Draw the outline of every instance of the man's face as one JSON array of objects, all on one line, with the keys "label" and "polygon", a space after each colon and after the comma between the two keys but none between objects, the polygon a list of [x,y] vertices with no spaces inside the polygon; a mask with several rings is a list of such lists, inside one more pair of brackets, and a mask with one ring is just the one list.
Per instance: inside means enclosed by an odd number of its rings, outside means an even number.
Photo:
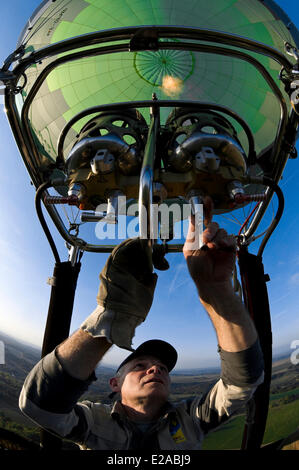
[{"label": "man's face", "polygon": [[168,369],[159,359],[151,356],[141,356],[141,357],[134,359],[125,365],[123,373],[120,378],[119,382],[122,399],[123,404],[129,403],[135,400],[154,398],[161,401],[166,401],[169,395],[170,389],[170,381]]}]

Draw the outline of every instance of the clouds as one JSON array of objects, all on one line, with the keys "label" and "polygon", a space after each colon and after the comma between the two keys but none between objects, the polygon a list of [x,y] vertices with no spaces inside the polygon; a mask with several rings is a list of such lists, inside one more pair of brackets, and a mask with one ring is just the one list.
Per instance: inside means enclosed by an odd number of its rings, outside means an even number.
[{"label": "clouds", "polygon": [[273,319],[276,320],[279,318],[280,318],[284,316],[289,313],[289,310],[285,309],[281,310],[278,314],[277,312],[274,316],[273,314]]},{"label": "clouds", "polygon": [[[287,253],[283,253],[282,259],[277,258],[276,264],[272,264],[273,275],[271,272],[271,280],[273,284],[278,282],[279,289],[275,289],[275,293],[279,293],[282,294],[282,299],[286,296],[288,292],[292,290],[299,285],[299,255],[297,252],[293,253],[290,249]],[[270,257],[266,264],[270,266],[271,260],[271,256],[273,259],[273,252],[270,252]]]},{"label": "clouds", "polygon": [[176,289],[182,288],[180,287],[185,286],[191,282],[192,282],[188,272],[187,273],[186,261],[175,266],[174,271],[173,277],[170,283],[168,290],[168,295],[172,294],[178,290]]},{"label": "clouds", "polygon": [[291,276],[289,281],[292,286],[299,286],[299,272],[294,273],[292,276]]},{"label": "clouds", "polygon": [[10,241],[5,238],[0,238],[0,254],[2,262],[1,264],[3,270],[3,260],[5,265],[7,264],[7,266],[11,265],[18,264],[19,260],[19,255],[15,246]]}]

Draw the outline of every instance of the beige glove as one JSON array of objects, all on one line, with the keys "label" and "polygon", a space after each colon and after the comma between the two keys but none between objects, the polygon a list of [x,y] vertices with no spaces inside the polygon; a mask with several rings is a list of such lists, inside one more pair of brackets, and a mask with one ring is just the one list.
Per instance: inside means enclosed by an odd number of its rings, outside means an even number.
[{"label": "beige glove", "polygon": [[113,250],[100,274],[100,285],[97,298],[98,306],[95,310],[85,321],[80,327],[94,337],[98,337],[105,336],[108,341],[122,348],[131,350],[132,339],[135,333],[135,328],[144,321],[152,305],[154,293],[158,276],[153,273],[147,256],[140,240],[138,238],[125,240]]}]

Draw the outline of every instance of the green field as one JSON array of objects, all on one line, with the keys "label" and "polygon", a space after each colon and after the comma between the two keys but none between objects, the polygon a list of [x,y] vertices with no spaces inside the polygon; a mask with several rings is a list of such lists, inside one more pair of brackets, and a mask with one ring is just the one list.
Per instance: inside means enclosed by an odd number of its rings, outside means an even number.
[{"label": "green field", "polygon": [[283,398],[288,397],[294,395],[298,396],[299,399],[299,388],[296,388],[285,392],[277,393],[274,394],[276,395],[271,395],[270,398],[270,404],[274,399],[274,401]]},{"label": "green field", "polygon": [[[285,437],[292,433],[297,429],[299,421],[299,400],[295,401],[271,408],[270,407],[268,417],[263,444],[267,444]],[[204,441],[203,446],[203,450],[209,450],[240,449],[242,439],[245,416],[237,416],[220,428],[209,434]]]}]

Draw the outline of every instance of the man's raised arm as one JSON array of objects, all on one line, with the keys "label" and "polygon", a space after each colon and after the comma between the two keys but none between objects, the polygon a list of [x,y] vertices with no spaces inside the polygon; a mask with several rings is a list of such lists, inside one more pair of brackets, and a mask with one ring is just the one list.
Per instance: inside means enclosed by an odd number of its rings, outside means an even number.
[{"label": "man's raised arm", "polygon": [[92,381],[96,379],[94,372],[95,367],[104,355],[113,344],[125,349],[132,350],[132,340],[134,336],[136,327],[144,321],[152,304],[157,279],[157,275],[153,273],[139,238],[125,241],[115,248],[109,257],[100,275],[100,285],[97,298],[98,306],[94,311],[82,324],[79,330],[67,339],[52,352],[43,358],[33,369],[26,378],[19,400],[19,405],[23,413],[43,427],[61,436],[79,440],[85,434],[88,420],[84,414],[84,406],[78,405],[77,401],[86,390]]},{"label": "man's raised arm", "polygon": [[221,360],[221,378],[203,399],[196,403],[193,410],[193,416],[199,422],[201,429],[207,432],[222,423],[236,411],[240,409],[252,396],[255,390],[263,381],[264,360],[257,333],[251,317],[239,296],[233,290],[232,281],[236,252],[236,245],[235,238],[219,227],[217,223],[211,222],[211,214],[206,222],[206,228],[203,233],[203,248],[194,250],[194,240],[198,234],[194,225],[194,219],[190,219],[188,236],[183,250],[190,274],[197,288],[200,300],[209,315],[216,332]]},{"label": "man's raised arm", "polygon": [[215,328],[218,340],[219,346],[227,351],[234,352],[243,350],[251,346],[257,339],[257,334],[253,323],[244,305],[238,295],[234,292],[232,284],[232,277],[235,263],[236,249],[236,244],[234,236],[228,235],[224,229],[219,228],[218,224],[207,219],[207,227],[203,233],[203,240],[204,246],[200,249],[194,249],[194,241],[197,234],[194,224],[194,219],[192,218],[189,224],[189,229],[186,242],[183,250],[184,254],[190,274],[197,288],[201,302],[207,311]]}]

